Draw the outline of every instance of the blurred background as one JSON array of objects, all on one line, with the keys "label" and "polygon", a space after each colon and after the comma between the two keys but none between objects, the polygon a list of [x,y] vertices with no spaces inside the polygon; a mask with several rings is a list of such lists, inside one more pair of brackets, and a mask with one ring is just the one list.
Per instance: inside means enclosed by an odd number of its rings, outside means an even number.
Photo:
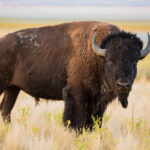
[{"label": "blurred background", "polygon": [[0,17],[4,18],[25,19],[30,19],[31,21],[38,20],[44,20],[42,21],[53,20],[61,21],[68,20],[81,20],[85,19],[92,20],[104,20],[108,21],[108,20],[112,21],[116,20],[121,21],[148,21],[150,17],[149,15],[150,13],[150,1],[146,0],[127,0],[123,1],[117,0],[106,0],[108,1],[100,0],[74,0],[76,1],[68,0],[63,0],[59,1],[53,0],[0,0]]}]

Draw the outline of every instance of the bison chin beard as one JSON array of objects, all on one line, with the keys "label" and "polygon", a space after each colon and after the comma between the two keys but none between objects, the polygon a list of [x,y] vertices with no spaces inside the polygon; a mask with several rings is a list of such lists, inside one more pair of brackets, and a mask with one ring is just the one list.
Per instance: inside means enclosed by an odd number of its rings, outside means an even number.
[{"label": "bison chin beard", "polygon": [[129,93],[120,93],[119,95],[118,93],[118,98],[123,108],[127,108],[128,104],[128,97]]}]

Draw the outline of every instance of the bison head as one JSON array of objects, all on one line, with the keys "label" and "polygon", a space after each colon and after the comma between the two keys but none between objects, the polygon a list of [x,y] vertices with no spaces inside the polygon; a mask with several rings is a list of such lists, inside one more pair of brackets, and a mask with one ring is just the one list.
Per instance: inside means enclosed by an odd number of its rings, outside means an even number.
[{"label": "bison head", "polygon": [[148,33],[148,42],[147,47],[143,50],[142,51],[143,44],[139,38],[135,35],[130,33],[122,32],[118,32],[120,33],[111,34],[106,37],[102,42],[100,47],[96,45],[96,32],[93,38],[93,41],[92,46],[97,55],[104,57],[104,78],[103,80],[108,90],[112,90],[118,98],[124,108],[126,108],[128,104],[128,100],[127,99],[137,72],[137,64],[139,60],[144,58],[150,51],[150,36]]}]

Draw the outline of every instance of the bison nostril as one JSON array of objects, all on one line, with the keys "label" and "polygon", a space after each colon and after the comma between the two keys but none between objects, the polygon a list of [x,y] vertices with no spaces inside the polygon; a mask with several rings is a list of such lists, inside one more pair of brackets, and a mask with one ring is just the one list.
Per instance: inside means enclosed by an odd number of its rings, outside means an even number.
[{"label": "bison nostril", "polygon": [[117,86],[121,88],[129,88],[130,86],[130,82],[117,81]]}]

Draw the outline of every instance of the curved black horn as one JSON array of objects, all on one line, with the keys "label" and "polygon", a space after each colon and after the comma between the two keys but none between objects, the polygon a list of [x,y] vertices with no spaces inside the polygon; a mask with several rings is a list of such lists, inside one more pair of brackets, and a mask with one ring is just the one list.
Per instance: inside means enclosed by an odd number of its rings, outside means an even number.
[{"label": "curved black horn", "polygon": [[145,49],[141,50],[141,58],[143,58],[148,55],[149,52],[150,54],[150,34],[148,33],[147,32],[148,38],[148,40],[147,45]]},{"label": "curved black horn", "polygon": [[96,34],[97,36],[96,32],[95,32],[92,39],[92,48],[95,53],[100,56],[105,56],[107,50],[105,49],[101,49],[96,43]]}]

